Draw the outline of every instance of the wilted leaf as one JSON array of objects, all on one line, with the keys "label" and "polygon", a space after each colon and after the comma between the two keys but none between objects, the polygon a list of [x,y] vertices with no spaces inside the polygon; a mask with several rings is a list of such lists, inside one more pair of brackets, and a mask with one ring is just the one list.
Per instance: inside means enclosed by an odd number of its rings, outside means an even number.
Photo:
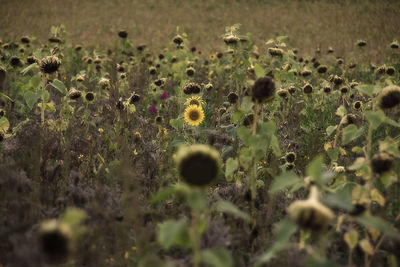
[{"label": "wilted leaf", "polygon": [[366,254],[370,255],[374,255],[374,249],[370,243],[368,239],[365,239],[361,240],[359,244],[361,248]]},{"label": "wilted leaf", "polygon": [[0,133],[6,133],[8,130],[10,125],[8,119],[5,117],[1,117],[0,120]]},{"label": "wilted leaf", "polygon": [[380,206],[384,206],[386,201],[383,195],[375,188],[370,191],[371,200],[376,201]]},{"label": "wilted leaf", "polygon": [[344,239],[347,244],[348,245],[350,250],[353,250],[356,246],[358,242],[359,233],[355,230],[350,230],[344,234]]}]

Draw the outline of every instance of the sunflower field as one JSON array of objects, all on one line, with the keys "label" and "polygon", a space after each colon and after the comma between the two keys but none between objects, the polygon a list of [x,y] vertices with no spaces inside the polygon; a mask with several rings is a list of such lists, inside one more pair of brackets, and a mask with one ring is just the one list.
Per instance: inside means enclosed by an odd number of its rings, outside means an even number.
[{"label": "sunflower field", "polygon": [[44,45],[29,35],[0,44],[0,266],[131,266],[148,267],[323,266],[398,266],[400,259],[400,50],[397,38],[380,48],[386,56],[379,62],[372,61],[364,50],[370,45],[364,40],[354,40],[352,51],[342,57],[336,55],[334,47],[319,47],[310,55],[290,46],[286,35],[264,41],[262,49],[255,45],[250,34],[243,34],[238,23],[221,32],[220,49],[207,53],[192,44],[188,34],[178,28],[157,52],[144,44],[133,42],[130,32],[123,30],[114,33],[115,47],[95,47],[69,43],[65,25],[52,26],[48,41]]}]

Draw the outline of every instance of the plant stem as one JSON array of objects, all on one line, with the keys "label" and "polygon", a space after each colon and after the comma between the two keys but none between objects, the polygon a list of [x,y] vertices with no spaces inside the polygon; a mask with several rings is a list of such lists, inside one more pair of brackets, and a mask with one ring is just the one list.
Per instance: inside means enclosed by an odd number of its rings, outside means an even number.
[{"label": "plant stem", "polygon": [[349,249],[348,262],[348,266],[351,267],[352,267],[352,249]]},{"label": "plant stem", "polygon": [[192,241],[193,259],[193,267],[199,267],[200,265],[200,253],[199,255],[200,249],[200,242],[197,228],[198,220],[198,216],[199,216],[198,212],[194,211],[192,213],[192,222],[190,232],[191,237]]},{"label": "plant stem", "polygon": [[42,80],[41,97],[41,123],[42,129],[44,126],[44,113],[45,109],[44,104],[44,99],[45,89],[47,81],[46,74],[42,74]]},{"label": "plant stem", "polygon": [[[255,147],[252,147],[252,156],[253,160],[252,173],[250,177],[250,188],[252,201],[253,203],[256,198],[256,188],[257,168],[257,163],[255,157]],[[253,117],[253,121],[252,134],[255,136],[257,133],[257,127],[258,117],[259,105],[257,102],[255,105]]]}]

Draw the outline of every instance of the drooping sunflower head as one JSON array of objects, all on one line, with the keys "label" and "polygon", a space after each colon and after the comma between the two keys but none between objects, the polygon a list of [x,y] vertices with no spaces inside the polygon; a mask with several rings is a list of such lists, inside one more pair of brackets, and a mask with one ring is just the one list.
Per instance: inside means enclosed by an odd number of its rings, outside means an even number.
[{"label": "drooping sunflower head", "polygon": [[323,230],[327,227],[334,216],[334,213],[326,206],[319,202],[318,197],[319,193],[316,185],[311,187],[310,197],[306,200],[298,200],[294,202],[289,206],[288,211],[290,217],[294,221],[303,229],[318,232]]},{"label": "drooping sunflower head", "polygon": [[393,168],[394,162],[392,157],[388,154],[384,152],[382,152],[374,155],[371,160],[371,166],[374,173],[381,174],[389,171]]},{"label": "drooping sunflower head", "polygon": [[194,126],[198,126],[204,119],[204,113],[202,108],[201,107],[201,106],[194,105],[190,105],[185,109],[184,116],[185,120],[189,125]]},{"label": "drooping sunflower head", "polygon": [[57,71],[61,64],[61,60],[58,57],[54,56],[48,56],[44,58],[39,62],[39,67],[42,72],[48,74],[49,74],[53,73]]},{"label": "drooping sunflower head", "polygon": [[71,228],[66,224],[54,219],[53,219],[42,222],[39,229],[39,243],[41,251],[47,262],[54,264],[62,263],[66,261],[72,253],[75,247],[74,243],[73,234]]},{"label": "drooping sunflower head", "polygon": [[217,179],[222,161],[219,152],[213,148],[207,145],[198,144],[180,148],[178,152],[176,157],[176,161],[180,177],[187,183],[191,185],[198,186],[206,186],[210,184]]},{"label": "drooping sunflower head", "polygon": [[273,98],[276,88],[275,90],[275,85],[274,81],[271,77],[267,76],[266,77],[258,78],[255,82],[251,90],[251,92],[253,99],[254,100],[260,103],[266,100]]},{"label": "drooping sunflower head", "polygon": [[188,98],[185,103],[185,104],[189,106],[191,105],[195,105],[199,107],[200,107],[206,103],[200,98],[202,97],[198,96],[194,96],[189,98]]},{"label": "drooping sunflower head", "polygon": [[385,110],[393,108],[399,104],[400,104],[400,87],[399,87],[395,85],[390,85],[384,88],[383,88],[378,97],[378,99],[377,104],[379,108]]}]

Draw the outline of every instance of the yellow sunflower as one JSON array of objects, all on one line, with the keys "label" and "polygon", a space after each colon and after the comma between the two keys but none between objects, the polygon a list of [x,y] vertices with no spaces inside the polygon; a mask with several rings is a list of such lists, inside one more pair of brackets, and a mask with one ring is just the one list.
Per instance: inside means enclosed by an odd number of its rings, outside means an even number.
[{"label": "yellow sunflower", "polygon": [[189,98],[188,98],[185,103],[185,104],[189,106],[191,105],[195,105],[199,107],[200,107],[206,103],[201,99],[202,98],[198,96],[194,96]]},{"label": "yellow sunflower", "polygon": [[204,119],[204,113],[202,108],[201,107],[201,106],[194,105],[190,105],[185,109],[184,116],[185,120],[189,125],[194,126],[198,126]]}]

